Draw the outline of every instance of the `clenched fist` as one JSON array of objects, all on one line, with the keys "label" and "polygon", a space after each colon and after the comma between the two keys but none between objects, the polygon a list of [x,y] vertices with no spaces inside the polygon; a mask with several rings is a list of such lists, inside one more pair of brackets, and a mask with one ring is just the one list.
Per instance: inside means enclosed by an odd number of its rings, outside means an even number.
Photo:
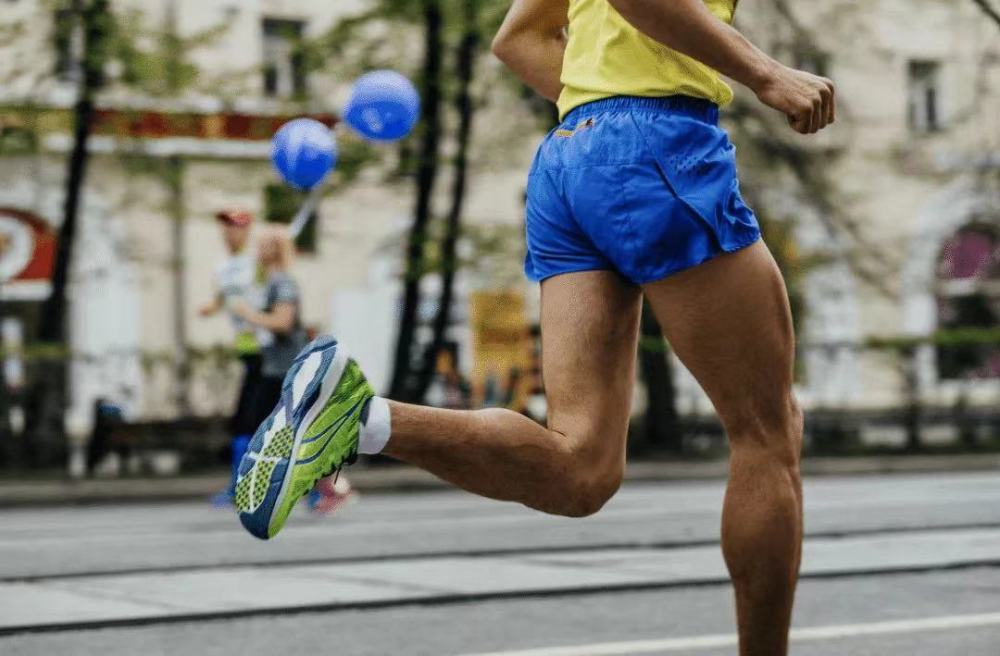
[{"label": "clenched fist", "polygon": [[786,115],[792,128],[801,134],[813,134],[834,122],[836,111],[835,91],[833,82],[829,79],[782,65],[778,65],[753,89],[760,101]]}]

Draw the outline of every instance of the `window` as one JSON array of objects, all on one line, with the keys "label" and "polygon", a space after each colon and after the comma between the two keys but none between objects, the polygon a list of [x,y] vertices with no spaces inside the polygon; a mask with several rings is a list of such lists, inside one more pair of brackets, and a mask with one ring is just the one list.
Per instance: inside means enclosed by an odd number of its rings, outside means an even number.
[{"label": "window", "polygon": [[933,61],[910,61],[908,71],[908,121],[910,129],[917,133],[931,133],[942,129],[940,111],[940,63]]},{"label": "window", "polygon": [[[303,193],[283,184],[270,184],[265,189],[264,217],[266,221],[286,224],[290,223],[306,199],[307,194]],[[313,212],[309,217],[300,235],[295,241],[298,251],[306,253],[315,253],[317,249],[317,234],[318,212]]]},{"label": "window", "polygon": [[302,49],[302,39],[304,31],[304,23],[300,21],[272,19],[264,19],[262,24],[263,42],[263,80],[264,94],[269,97],[284,98],[293,98],[305,96],[306,91],[305,65]]},{"label": "window", "polygon": [[63,8],[55,11],[53,15],[53,31],[52,36],[55,55],[54,73],[58,79],[65,81],[73,81],[79,78],[81,61],[83,56],[84,47],[83,38],[83,29],[77,13],[71,9]]},{"label": "window", "polygon": [[[1000,233],[995,226],[973,226],[961,229],[944,246],[938,263],[938,304],[939,328],[945,337],[951,335],[957,337],[1000,326]],[[1000,377],[1000,344],[984,341],[979,343],[962,340],[954,344],[942,343],[938,348],[938,365],[940,377],[946,379]]]}]

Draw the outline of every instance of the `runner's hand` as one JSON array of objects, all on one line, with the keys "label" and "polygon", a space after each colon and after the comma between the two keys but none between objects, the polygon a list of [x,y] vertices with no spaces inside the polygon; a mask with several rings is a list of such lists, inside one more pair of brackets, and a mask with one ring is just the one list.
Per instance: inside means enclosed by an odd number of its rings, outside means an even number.
[{"label": "runner's hand", "polygon": [[239,318],[246,320],[250,320],[255,313],[249,304],[241,298],[232,298],[227,304],[227,309],[234,315]]},{"label": "runner's hand", "polygon": [[787,67],[779,64],[772,73],[763,80],[754,90],[760,101],[786,115],[792,128],[801,134],[813,134],[835,121],[835,91],[833,82],[829,79]]}]

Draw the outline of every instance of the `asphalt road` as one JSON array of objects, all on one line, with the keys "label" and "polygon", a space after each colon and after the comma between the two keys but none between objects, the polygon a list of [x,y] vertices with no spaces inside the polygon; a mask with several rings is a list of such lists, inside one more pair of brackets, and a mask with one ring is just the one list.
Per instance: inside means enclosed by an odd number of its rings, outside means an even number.
[{"label": "asphalt road", "polygon": [[[563,656],[590,654],[734,654],[731,600],[717,545],[721,482],[687,482],[629,485],[599,516],[585,520],[549,518],[510,504],[499,504],[452,492],[369,495],[334,518],[296,517],[279,539],[265,544],[246,536],[230,513],[192,504],[0,510],[0,654],[256,654],[293,653]],[[888,654],[994,656],[1000,653],[1000,473],[818,478],[807,482],[807,539],[795,623],[793,654]]]}]

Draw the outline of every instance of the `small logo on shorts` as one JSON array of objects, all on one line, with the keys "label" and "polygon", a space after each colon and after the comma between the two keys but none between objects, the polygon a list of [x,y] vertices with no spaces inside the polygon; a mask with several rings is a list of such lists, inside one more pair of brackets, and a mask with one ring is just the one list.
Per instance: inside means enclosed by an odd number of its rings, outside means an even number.
[{"label": "small logo on shorts", "polygon": [[573,136],[581,130],[594,127],[596,123],[594,118],[590,117],[578,123],[573,130],[561,129],[556,130],[555,134],[557,137],[568,138]]}]

